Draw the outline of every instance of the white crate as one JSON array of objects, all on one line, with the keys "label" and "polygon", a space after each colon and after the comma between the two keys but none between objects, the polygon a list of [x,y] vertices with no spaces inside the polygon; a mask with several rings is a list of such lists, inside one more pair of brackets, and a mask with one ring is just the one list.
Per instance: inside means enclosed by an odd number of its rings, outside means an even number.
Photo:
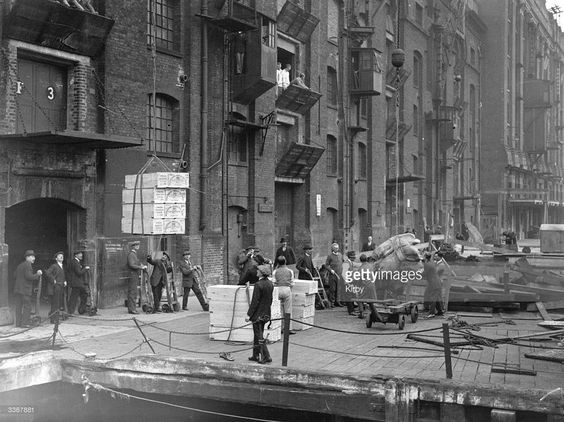
[{"label": "white crate", "polygon": [[[214,326],[210,325],[209,329],[210,335],[210,340],[226,341],[228,339],[231,341],[238,341],[252,343],[254,335],[252,327],[241,328],[228,332],[229,327]],[[264,335],[270,342],[279,341],[281,338],[281,325],[273,323],[270,330],[265,328],[269,325],[265,325]]]},{"label": "white crate", "polygon": [[161,188],[182,188],[186,189],[189,188],[189,173],[161,172],[154,173],[147,173],[139,175],[125,175],[125,188],[129,189],[140,188],[150,188],[154,187]]},{"label": "white crate", "polygon": [[292,318],[297,320],[300,322],[297,322],[291,321],[290,328],[292,330],[298,331],[303,330],[314,328],[309,325],[305,325],[300,323],[303,322],[310,324],[314,324],[314,316],[309,316],[311,317],[300,318],[296,318],[292,317]]},{"label": "white crate", "polygon": [[[210,301],[210,313],[209,311],[210,324],[215,326],[240,327],[246,324],[245,320],[248,310],[248,306],[246,305],[236,307],[233,313],[233,306],[227,306],[224,302],[220,303],[216,301]],[[271,308],[271,319],[276,320],[272,324],[276,323],[280,324],[280,320],[281,316],[279,302],[277,307],[274,302]]]},{"label": "white crate", "polygon": [[[247,301],[246,286],[232,285],[215,285],[213,286],[209,286],[207,290],[208,298],[211,300],[225,301],[229,301],[234,302],[235,296],[237,301]],[[279,302],[278,297],[278,287],[274,287],[273,294],[273,302]],[[254,292],[254,286],[250,285],[248,290],[249,296],[249,300],[252,300],[253,290]]]},{"label": "white crate", "polygon": [[299,293],[308,294],[313,294],[317,292],[317,281],[315,280],[305,280],[295,279],[294,281],[294,285],[292,288],[292,293],[295,294]]},{"label": "white crate", "polygon": [[148,218],[143,221],[139,219],[133,220],[133,225],[131,219],[122,218],[121,223],[121,228],[123,233],[136,234],[185,234],[185,219],[158,219]]},{"label": "white crate", "polygon": [[186,189],[166,188],[146,188],[142,189],[122,189],[122,204],[145,203],[143,204],[156,203],[165,203],[169,204],[176,203],[186,204]]},{"label": "white crate", "polygon": [[307,294],[299,293],[293,293],[292,296],[292,305],[295,306],[299,305],[304,306],[308,306],[315,305],[315,300],[316,294],[314,293]]},{"label": "white crate", "polygon": [[292,309],[292,318],[295,319],[299,319],[304,318],[313,317],[315,313],[315,308],[314,304],[309,306],[293,306]]},{"label": "white crate", "polygon": [[165,218],[186,219],[186,204],[175,203],[173,204],[140,203],[139,203],[135,204],[122,204],[122,217],[126,219],[135,219],[137,220],[143,218],[145,219],[149,217],[159,219]]}]

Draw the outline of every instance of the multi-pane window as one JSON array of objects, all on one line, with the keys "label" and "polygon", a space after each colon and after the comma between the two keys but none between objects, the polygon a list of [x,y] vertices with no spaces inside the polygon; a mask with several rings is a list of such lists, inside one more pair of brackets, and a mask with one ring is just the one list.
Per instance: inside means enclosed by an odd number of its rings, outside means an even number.
[{"label": "multi-pane window", "polygon": [[326,154],[327,164],[326,169],[327,175],[337,175],[338,169],[337,145],[337,139],[331,135],[327,135],[327,147]]},{"label": "multi-pane window", "polygon": [[337,75],[336,71],[332,67],[328,67],[327,72],[327,98],[328,104],[333,106],[337,105]]},{"label": "multi-pane window", "polygon": [[149,140],[148,149],[157,152],[165,152],[170,153],[178,151],[179,128],[178,127],[178,111],[177,102],[171,98],[161,94],[157,94],[155,104],[153,104],[152,95],[148,95],[147,110],[147,139]]},{"label": "multi-pane window", "polygon": [[361,179],[366,179],[367,177],[367,148],[365,144],[359,142],[358,145],[358,177]]},{"label": "multi-pane window", "polygon": [[276,48],[276,30],[275,23],[271,20],[265,17],[262,17],[262,30],[261,34],[262,36],[262,43],[267,46],[272,48]]},{"label": "multi-pane window", "polygon": [[247,132],[241,128],[236,127],[230,132],[228,146],[229,144],[229,162],[233,164],[247,164]]},{"label": "multi-pane window", "polygon": [[421,26],[423,25],[423,6],[418,3],[416,3],[415,10],[415,19],[417,24]]},{"label": "multi-pane window", "polygon": [[178,6],[178,0],[148,0],[148,5],[147,12],[148,16],[147,21],[148,26],[147,31],[147,41],[148,45],[153,45],[153,41],[157,42],[155,47],[170,50],[179,50],[178,39],[177,19],[179,15]]}]

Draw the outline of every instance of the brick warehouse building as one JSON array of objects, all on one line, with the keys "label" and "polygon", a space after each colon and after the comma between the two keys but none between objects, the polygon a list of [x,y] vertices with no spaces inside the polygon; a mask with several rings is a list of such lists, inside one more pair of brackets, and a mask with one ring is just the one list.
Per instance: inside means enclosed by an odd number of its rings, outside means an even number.
[{"label": "brick warehouse building", "polygon": [[[87,261],[96,262],[94,277],[100,289],[103,306],[117,305],[124,299],[126,244],[135,237],[143,240],[141,254],[163,248],[179,259],[182,249],[191,248],[195,261],[203,263],[211,283],[232,282],[235,277],[234,256],[244,245],[257,244],[271,257],[281,237],[288,237],[296,250],[311,242],[316,256],[324,257],[332,240],[341,242],[345,250],[358,250],[370,233],[379,241],[410,226],[422,234],[425,224],[455,229],[463,221],[480,222],[479,180],[481,79],[484,22],[474,1],[373,1],[303,0],[299,1],[169,0],[94,2],[96,14],[69,8],[56,1],[8,0],[2,2],[2,103],[6,110],[1,127],[2,185],[0,227],[3,249],[0,288],[11,291],[11,274],[28,247],[38,251],[38,265],[46,266],[55,250],[70,252],[80,245],[87,247]],[[162,170],[164,165],[191,173],[185,235],[135,236],[121,233],[121,192],[126,174],[135,174],[155,155],[150,171]],[[303,70],[308,89],[294,85],[283,91],[276,88],[276,62],[292,65],[291,78]],[[407,54],[399,79],[391,63],[391,54],[398,44]],[[67,22],[78,22],[69,32]]]},{"label": "brick warehouse building", "polygon": [[481,160],[481,177],[482,205],[484,214],[482,229],[485,238],[496,241],[504,230],[514,231],[519,238],[538,237],[539,226],[543,223],[561,223],[564,219],[564,187],[562,182],[564,158],[563,139],[562,71],[563,61],[563,34],[551,12],[546,10],[545,2],[532,0],[522,1],[492,2],[485,0],[479,2],[483,18],[488,28],[483,58],[488,68],[488,77],[484,79],[483,115],[489,117],[483,119],[482,131],[483,145]]}]

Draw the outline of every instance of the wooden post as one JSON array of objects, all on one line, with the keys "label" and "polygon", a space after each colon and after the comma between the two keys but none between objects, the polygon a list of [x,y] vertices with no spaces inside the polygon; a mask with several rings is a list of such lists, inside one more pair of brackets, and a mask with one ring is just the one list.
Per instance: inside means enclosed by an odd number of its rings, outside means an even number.
[{"label": "wooden post", "polygon": [[137,327],[141,333],[145,341],[149,346],[153,353],[153,354],[157,354],[156,353],[154,349],[145,335],[140,326],[136,318],[133,318],[133,320],[135,323]]},{"label": "wooden post", "polygon": [[442,323],[443,333],[444,350],[445,360],[445,366],[447,379],[452,379],[452,372],[451,353],[450,346],[449,327],[448,323]]},{"label": "wooden post", "polygon": [[284,324],[283,343],[282,362],[282,366],[287,366],[288,357],[288,353],[290,329],[290,313],[285,313],[284,316]]}]

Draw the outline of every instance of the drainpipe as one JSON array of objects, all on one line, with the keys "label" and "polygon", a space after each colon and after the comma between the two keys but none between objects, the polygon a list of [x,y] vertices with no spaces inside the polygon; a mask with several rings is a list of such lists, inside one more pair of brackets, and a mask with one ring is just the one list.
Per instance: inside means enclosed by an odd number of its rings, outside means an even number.
[{"label": "drainpipe", "polygon": [[[204,231],[206,227],[207,217],[207,201],[206,196],[208,157],[208,28],[206,19],[201,19],[201,28],[201,129],[200,152],[200,221],[199,230]],[[201,0],[201,13],[204,17],[208,15],[208,11],[207,0]]]}]

